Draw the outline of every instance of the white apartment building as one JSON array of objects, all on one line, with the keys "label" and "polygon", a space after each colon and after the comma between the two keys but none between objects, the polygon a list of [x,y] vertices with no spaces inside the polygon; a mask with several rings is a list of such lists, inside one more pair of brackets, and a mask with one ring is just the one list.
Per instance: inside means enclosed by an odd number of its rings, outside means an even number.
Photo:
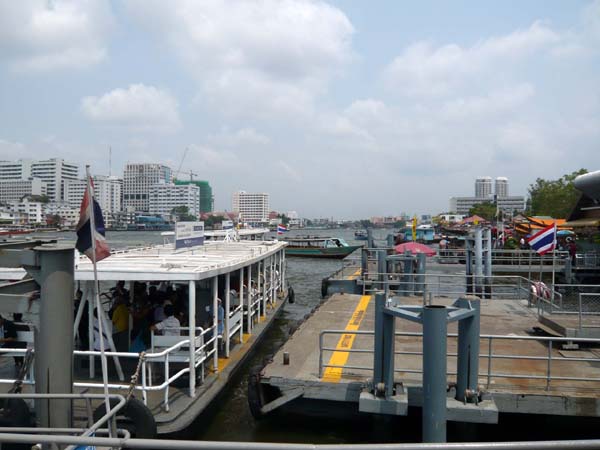
[{"label": "white apartment building", "polygon": [[245,191],[238,191],[233,193],[232,200],[232,210],[240,215],[241,221],[248,223],[268,223],[270,207],[269,202],[269,193],[249,193]]},{"label": "white apartment building", "polygon": [[78,177],[78,166],[58,158],[52,158],[47,160],[35,160],[23,159],[15,161],[0,161],[0,181],[9,180],[22,180],[32,178],[38,178],[46,182],[47,188],[47,194],[51,201],[64,201],[64,184],[69,180],[76,180]]},{"label": "white apartment building", "polygon": [[61,225],[67,227],[73,227],[77,225],[79,221],[80,210],[79,205],[77,207],[73,206],[68,203],[64,202],[57,203],[49,203],[45,205],[44,212],[45,216],[50,216],[55,215],[60,216],[61,220]]},{"label": "white apartment building", "polygon": [[19,201],[24,197],[32,195],[43,196],[47,195],[47,186],[46,182],[38,178],[28,178],[30,179],[0,180],[0,202],[5,203],[15,201]]},{"label": "white apartment building", "polygon": [[[487,202],[493,202],[493,198],[467,197],[451,197],[449,207],[453,213],[466,215],[469,214],[469,210],[475,205]],[[497,198],[497,205],[500,210],[511,213],[515,211],[521,212],[525,210],[525,198],[522,196],[509,196],[507,197],[501,197]]]},{"label": "white apartment building", "polygon": [[476,178],[475,185],[475,197],[480,198],[489,198],[492,194],[492,178],[488,176],[480,177]]},{"label": "white apartment building", "polygon": [[184,206],[188,208],[188,214],[193,216],[198,217],[200,213],[200,209],[199,205],[200,199],[200,188],[194,184],[182,185],[168,184],[160,183],[152,186],[149,191],[149,213],[153,215],[159,215],[165,217],[169,217],[173,208]]},{"label": "white apartment building", "polygon": [[509,178],[503,177],[497,177],[495,180],[495,189],[494,191],[497,198],[502,198],[507,197],[509,196],[508,179]]},{"label": "white apartment building", "polygon": [[40,202],[33,202],[26,199],[22,201],[13,201],[8,204],[8,210],[12,212],[16,215],[20,215],[24,217],[27,224],[40,224],[45,223],[45,217],[43,208],[44,204]]},{"label": "white apartment building", "polygon": [[[103,176],[99,175],[93,177],[95,196],[106,218],[109,215],[117,213],[122,210],[122,188],[123,180],[115,176]],[[70,181],[65,184],[65,202],[74,207],[79,207],[81,203],[86,187],[88,181],[84,180],[80,180]]]},{"label": "white apartment building", "polygon": [[159,183],[170,184],[173,182],[173,174],[171,169],[167,166],[159,164],[133,163],[127,163],[124,170],[123,187],[123,209],[129,211],[150,212],[150,193],[151,187]]}]

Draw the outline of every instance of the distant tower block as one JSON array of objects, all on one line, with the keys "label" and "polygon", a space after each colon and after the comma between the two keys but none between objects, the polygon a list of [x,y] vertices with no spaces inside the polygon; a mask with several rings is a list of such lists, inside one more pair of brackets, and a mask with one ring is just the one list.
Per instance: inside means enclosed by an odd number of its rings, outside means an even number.
[{"label": "distant tower block", "polygon": [[488,176],[480,177],[476,178],[475,185],[475,197],[480,198],[487,198],[491,197],[492,193],[492,178]]},{"label": "distant tower block", "polygon": [[509,189],[508,178],[504,177],[497,177],[495,180],[495,195],[499,198],[504,198],[509,196]]}]

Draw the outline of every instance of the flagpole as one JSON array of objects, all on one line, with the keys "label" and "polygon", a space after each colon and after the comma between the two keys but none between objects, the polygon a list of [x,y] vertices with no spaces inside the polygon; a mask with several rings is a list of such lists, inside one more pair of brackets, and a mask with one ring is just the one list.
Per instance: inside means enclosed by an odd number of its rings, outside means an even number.
[{"label": "flagpole", "polygon": [[555,221],[554,228],[553,242],[552,261],[552,299],[554,302],[555,282],[555,255],[557,243],[557,230],[556,223]]},{"label": "flagpole", "polygon": [[[97,311],[98,331],[100,342],[101,361],[105,400],[105,406],[107,414],[110,410],[110,405],[108,385],[108,376],[107,361],[105,353],[104,340],[102,313],[99,295],[99,283],[97,273],[95,226],[94,201],[94,194],[91,181],[90,166],[86,165],[87,188],[88,194],[88,212],[90,220],[90,230],[92,249],[92,259],[94,279],[94,293]],[[109,436],[113,438],[112,428],[113,427],[109,426]]]}]

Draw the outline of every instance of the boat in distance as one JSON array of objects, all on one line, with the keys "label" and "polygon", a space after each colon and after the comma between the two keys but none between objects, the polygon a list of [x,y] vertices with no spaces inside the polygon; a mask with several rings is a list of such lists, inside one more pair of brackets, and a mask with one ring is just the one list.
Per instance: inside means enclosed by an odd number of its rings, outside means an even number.
[{"label": "boat in distance", "polygon": [[367,231],[363,230],[358,230],[354,232],[354,236],[355,240],[361,240],[365,241],[368,240],[368,235]]},{"label": "boat in distance", "polygon": [[286,241],[288,244],[284,252],[288,256],[341,259],[347,256],[356,250],[362,247],[361,245],[350,246],[344,239],[335,237],[310,236],[287,238]]}]

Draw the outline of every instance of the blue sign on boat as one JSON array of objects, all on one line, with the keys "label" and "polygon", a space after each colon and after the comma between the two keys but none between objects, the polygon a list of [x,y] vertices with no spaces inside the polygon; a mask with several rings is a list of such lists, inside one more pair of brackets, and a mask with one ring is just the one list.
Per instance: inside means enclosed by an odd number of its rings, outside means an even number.
[{"label": "blue sign on boat", "polygon": [[191,247],[203,245],[204,241],[204,222],[177,222],[175,229],[175,249]]}]

